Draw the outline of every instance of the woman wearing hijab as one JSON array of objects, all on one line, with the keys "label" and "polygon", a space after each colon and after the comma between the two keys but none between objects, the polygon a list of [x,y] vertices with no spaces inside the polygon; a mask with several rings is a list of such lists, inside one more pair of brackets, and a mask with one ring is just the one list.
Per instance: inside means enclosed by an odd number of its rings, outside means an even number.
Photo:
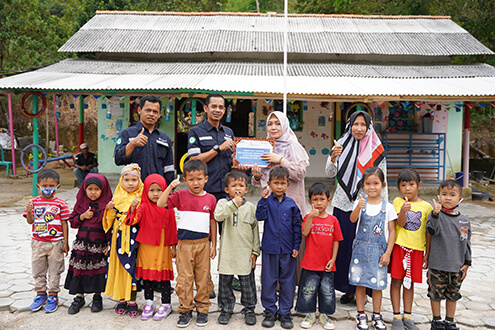
[{"label": "woman wearing hijab", "polygon": [[[286,195],[294,200],[299,208],[302,216],[306,214],[305,204],[306,204],[304,179],[306,175],[306,169],[309,165],[309,157],[303,146],[299,142],[297,137],[291,128],[287,117],[283,112],[275,111],[268,115],[267,120],[267,137],[275,139],[274,153],[266,153],[261,156],[264,161],[285,167],[289,170],[289,187],[287,188]],[[261,186],[263,190],[266,188],[269,176],[270,168],[262,168],[256,165],[251,168],[253,174],[252,181],[252,185]],[[305,239],[303,238],[297,259],[298,266],[296,272],[296,285],[298,285],[301,269],[299,265],[304,254],[305,246]]]},{"label": "woman wearing hijab", "polygon": [[[386,174],[386,168],[385,151],[381,142],[375,131],[371,116],[366,111],[358,111],[353,113],[347,121],[344,133],[335,144],[331,154],[328,158],[325,170],[329,177],[337,177],[338,184],[331,203],[334,208],[333,214],[339,221],[343,237],[340,243],[336,261],[335,289],[345,293],[340,300],[343,304],[349,303],[354,299],[355,287],[349,284],[348,277],[353,241],[355,237],[357,223],[351,223],[350,218],[354,203],[360,194],[365,196],[361,186],[361,180],[364,170],[369,167],[379,167]],[[387,189],[382,189],[382,199],[388,200]]]},{"label": "woman wearing hijab", "polygon": [[69,219],[72,228],[77,228],[78,232],[72,248],[68,271],[64,287],[69,290],[69,294],[77,294],[68,310],[69,314],[76,314],[85,303],[84,293],[94,293],[91,310],[95,313],[103,309],[101,293],[105,290],[107,266],[107,260],[106,253],[110,236],[106,234],[103,228],[102,220],[107,203],[112,199],[112,193],[107,180],[103,175],[95,174],[88,174],[84,180],[76,196],[77,200]]}]

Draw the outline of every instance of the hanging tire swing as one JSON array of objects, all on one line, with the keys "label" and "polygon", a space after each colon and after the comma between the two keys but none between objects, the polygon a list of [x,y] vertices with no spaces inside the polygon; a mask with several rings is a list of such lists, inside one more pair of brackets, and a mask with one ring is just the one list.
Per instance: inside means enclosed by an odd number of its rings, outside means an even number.
[{"label": "hanging tire swing", "polygon": [[[32,91],[25,93],[21,100],[20,105],[21,109],[24,114],[25,115],[30,118],[35,118],[40,116],[43,114],[47,107],[47,101],[45,96],[39,92],[33,91]],[[36,113],[32,114],[34,113],[28,112],[25,108],[25,102],[27,98],[32,95],[36,95],[41,98],[42,104],[42,109]]]},{"label": "hanging tire swing", "polygon": [[[37,173],[43,169],[46,165],[48,159],[46,151],[39,145],[35,144],[29,144],[31,145],[26,146],[23,150],[20,157],[21,163],[23,167],[27,172],[32,173]],[[42,162],[42,164],[39,169],[34,170],[30,169],[24,162],[24,158],[25,152],[29,149],[34,147],[38,148],[43,154],[44,158]],[[34,161],[33,164],[34,166]]]}]

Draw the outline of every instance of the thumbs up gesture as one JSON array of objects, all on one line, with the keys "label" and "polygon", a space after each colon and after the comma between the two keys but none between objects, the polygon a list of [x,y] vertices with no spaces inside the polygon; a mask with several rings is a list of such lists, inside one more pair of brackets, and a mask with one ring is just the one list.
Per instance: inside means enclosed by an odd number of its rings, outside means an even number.
[{"label": "thumbs up gesture", "polygon": [[362,196],[363,195],[359,194],[359,199],[358,208],[361,209],[365,207],[366,201]]},{"label": "thumbs up gesture", "polygon": [[115,206],[115,204],[113,198],[112,198],[110,202],[106,205],[106,209],[109,209],[110,210],[114,208]]},{"label": "thumbs up gesture", "polygon": [[409,212],[410,211],[412,207],[411,202],[410,204],[407,197],[405,197],[405,203],[402,205],[401,210],[402,211],[405,213]]},{"label": "thumbs up gesture", "polygon": [[262,194],[262,198],[266,199],[270,195],[270,191],[269,187],[267,187],[263,190]]},{"label": "thumbs up gesture", "polygon": [[132,143],[136,146],[142,146],[146,145],[147,141],[148,141],[148,137],[144,135],[144,129],[145,131],[144,127],[139,134],[132,140]]},{"label": "thumbs up gesture", "polygon": [[131,210],[133,211],[138,205],[140,201],[140,199],[139,194],[136,194],[136,198],[132,201],[131,206]]},{"label": "thumbs up gesture", "polygon": [[[436,202],[433,198],[432,202],[433,200],[433,213],[434,215],[438,215],[442,208],[441,204]],[[438,199],[438,196],[437,197]]]},{"label": "thumbs up gesture", "polygon": [[341,155],[343,148],[342,146],[338,145],[336,140],[334,140],[334,147],[331,155],[331,159],[332,163],[334,163],[336,162],[336,158]]},{"label": "thumbs up gesture", "polygon": [[93,218],[94,214],[92,210],[91,212],[91,207],[89,207],[84,213],[80,215],[80,219],[83,220],[85,220]]},{"label": "thumbs up gesture", "polygon": [[180,185],[180,175],[178,175],[176,179],[173,180],[170,184],[171,188],[174,189]]}]

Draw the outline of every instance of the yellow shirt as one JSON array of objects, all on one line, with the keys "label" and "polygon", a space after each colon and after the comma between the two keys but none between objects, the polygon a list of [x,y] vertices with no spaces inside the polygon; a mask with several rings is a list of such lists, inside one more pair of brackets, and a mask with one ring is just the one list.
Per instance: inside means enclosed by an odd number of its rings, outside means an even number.
[{"label": "yellow shirt", "polygon": [[[418,202],[410,202],[412,206],[410,211],[406,213],[406,223],[403,228],[396,224],[396,239],[395,244],[411,249],[422,251],[426,251],[426,223],[428,215],[433,210],[432,205],[422,200]],[[393,205],[397,214],[399,214],[402,206],[406,200],[398,197],[393,201]]]}]

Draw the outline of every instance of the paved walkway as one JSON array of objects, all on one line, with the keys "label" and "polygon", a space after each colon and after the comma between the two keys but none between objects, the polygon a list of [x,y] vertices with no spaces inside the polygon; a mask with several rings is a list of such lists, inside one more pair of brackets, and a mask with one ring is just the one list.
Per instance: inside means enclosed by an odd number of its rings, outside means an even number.
[{"label": "paved walkway", "polygon": [[[61,308],[51,315],[43,312],[31,313],[27,309],[34,297],[31,269],[30,227],[22,216],[23,205],[9,208],[0,208],[0,232],[2,236],[0,243],[0,322],[0,328],[42,328],[46,327],[64,329],[77,327],[84,328],[134,328],[143,326],[147,328],[175,328],[179,313],[174,312],[166,320],[159,322],[151,321],[143,322],[138,318],[132,319],[127,316],[122,317],[114,315],[113,310],[115,303],[106,297],[104,301],[104,310],[99,313],[91,313],[89,308],[83,308],[78,315],[68,315],[67,309],[73,298],[63,288],[60,297]],[[474,261],[461,290],[463,297],[458,304],[456,320],[461,328],[475,329],[495,328],[495,264],[493,260],[495,244],[495,227],[492,222],[495,218],[494,209],[471,203],[463,203],[459,210],[470,218],[472,226],[472,246]],[[431,316],[428,299],[426,295],[427,287],[425,283],[416,286],[415,303],[413,311],[415,321],[421,329],[428,329]],[[338,303],[334,319],[337,329],[354,329],[355,306],[342,305]],[[261,329],[262,308],[259,302],[256,311],[259,315],[257,326],[246,326],[243,321],[243,316],[239,314],[234,315],[228,327],[243,329]],[[213,299],[213,304],[210,310],[208,329],[222,329],[216,320],[220,310]],[[384,320],[390,324],[392,316],[388,289],[384,293],[383,312]],[[77,189],[73,189],[58,195],[68,202],[70,207],[74,205]],[[214,283],[218,283],[218,276],[215,259],[212,263],[212,271]],[[258,294],[260,289],[260,265],[258,265],[256,275]],[[302,316],[294,316],[295,328],[299,328]],[[178,305],[177,296],[172,294],[172,303],[174,310]],[[141,307],[144,302],[142,292],[138,296],[138,302]],[[70,242],[74,239],[76,231],[70,229]],[[250,195],[249,200],[256,204],[258,198]],[[238,304],[235,310],[238,314],[243,307]],[[86,297],[86,306],[90,303],[91,297]],[[366,308],[369,313],[372,304],[367,304]],[[157,293],[155,300],[158,304],[159,298]],[[322,329],[317,324],[313,329]],[[65,272],[62,277],[62,284],[65,279]],[[194,322],[189,328],[196,328]],[[236,293],[238,303],[240,294]],[[278,322],[274,328],[280,328]]]}]

